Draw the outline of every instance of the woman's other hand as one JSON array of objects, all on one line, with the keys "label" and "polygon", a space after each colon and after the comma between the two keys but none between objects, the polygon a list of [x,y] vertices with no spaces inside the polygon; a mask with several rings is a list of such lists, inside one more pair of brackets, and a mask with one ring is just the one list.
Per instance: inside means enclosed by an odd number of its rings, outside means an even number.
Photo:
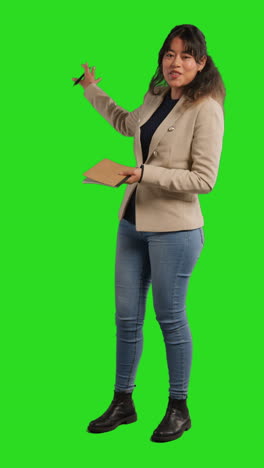
[{"label": "woman's other hand", "polygon": [[[90,84],[95,83],[95,84],[99,83],[102,79],[102,78],[95,79],[95,68],[97,67],[92,67],[92,71],[90,72],[89,68],[88,63],[81,65],[84,69],[85,76],[84,77],[78,84],[80,84],[83,88],[87,88]],[[73,81],[77,81],[78,78],[72,78]]]},{"label": "woman's other hand", "polygon": [[126,176],[128,175],[132,175],[123,183],[132,184],[138,182],[140,179],[142,171],[142,168],[136,167],[138,168],[125,169],[127,170],[118,173],[118,174]]}]

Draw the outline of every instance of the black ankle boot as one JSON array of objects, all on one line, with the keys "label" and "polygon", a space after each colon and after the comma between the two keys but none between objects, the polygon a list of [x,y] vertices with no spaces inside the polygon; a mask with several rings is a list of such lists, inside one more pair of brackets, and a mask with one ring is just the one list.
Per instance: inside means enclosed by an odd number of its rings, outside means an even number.
[{"label": "black ankle boot", "polygon": [[114,398],[111,403],[109,407],[104,414],[95,420],[91,421],[87,428],[87,432],[99,433],[106,432],[113,430],[117,427],[122,424],[128,424],[137,421],[137,416],[132,398],[132,393],[119,392],[114,391]]},{"label": "black ankle boot", "polygon": [[190,429],[191,425],[191,422],[188,409],[186,405],[186,399],[179,400],[169,397],[169,401],[165,416],[164,417],[161,422],[152,435],[151,440],[157,442],[162,442],[171,441],[176,439],[180,437],[184,432],[186,430]]}]

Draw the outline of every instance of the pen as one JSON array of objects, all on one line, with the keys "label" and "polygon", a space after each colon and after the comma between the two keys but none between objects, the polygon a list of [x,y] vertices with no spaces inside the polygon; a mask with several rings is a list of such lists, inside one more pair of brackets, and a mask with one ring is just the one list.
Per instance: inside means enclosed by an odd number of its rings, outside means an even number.
[{"label": "pen", "polygon": [[73,86],[78,84],[82,79],[85,75],[84,73],[74,82]]}]

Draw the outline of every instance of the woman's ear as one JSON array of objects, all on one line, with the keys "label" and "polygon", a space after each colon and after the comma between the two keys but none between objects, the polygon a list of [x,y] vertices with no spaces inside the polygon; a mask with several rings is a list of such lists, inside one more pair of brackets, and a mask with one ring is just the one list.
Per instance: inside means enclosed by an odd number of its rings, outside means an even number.
[{"label": "woman's ear", "polygon": [[199,63],[200,65],[199,71],[201,71],[204,67],[205,65],[207,60],[207,56],[203,56],[200,61]]}]

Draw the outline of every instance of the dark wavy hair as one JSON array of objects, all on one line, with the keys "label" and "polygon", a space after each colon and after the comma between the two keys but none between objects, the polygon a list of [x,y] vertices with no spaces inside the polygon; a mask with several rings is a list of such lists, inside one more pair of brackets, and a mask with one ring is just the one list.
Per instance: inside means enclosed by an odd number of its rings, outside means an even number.
[{"label": "dark wavy hair", "polygon": [[200,63],[201,59],[205,56],[207,57],[206,63],[202,70],[196,74],[195,78],[189,83],[183,87],[183,93],[187,98],[184,104],[187,107],[195,103],[208,96],[214,98],[224,109],[224,103],[226,92],[224,84],[220,74],[211,57],[207,53],[206,41],[204,35],[196,26],[188,24],[183,24],[175,27],[171,30],[164,42],[159,52],[158,61],[158,66],[156,71],[150,82],[148,90],[155,95],[159,94],[162,87],[167,84],[164,78],[162,70],[162,62],[164,55],[170,48],[171,41],[176,37],[179,37],[183,40],[185,48],[185,52],[191,54],[197,63]]}]

